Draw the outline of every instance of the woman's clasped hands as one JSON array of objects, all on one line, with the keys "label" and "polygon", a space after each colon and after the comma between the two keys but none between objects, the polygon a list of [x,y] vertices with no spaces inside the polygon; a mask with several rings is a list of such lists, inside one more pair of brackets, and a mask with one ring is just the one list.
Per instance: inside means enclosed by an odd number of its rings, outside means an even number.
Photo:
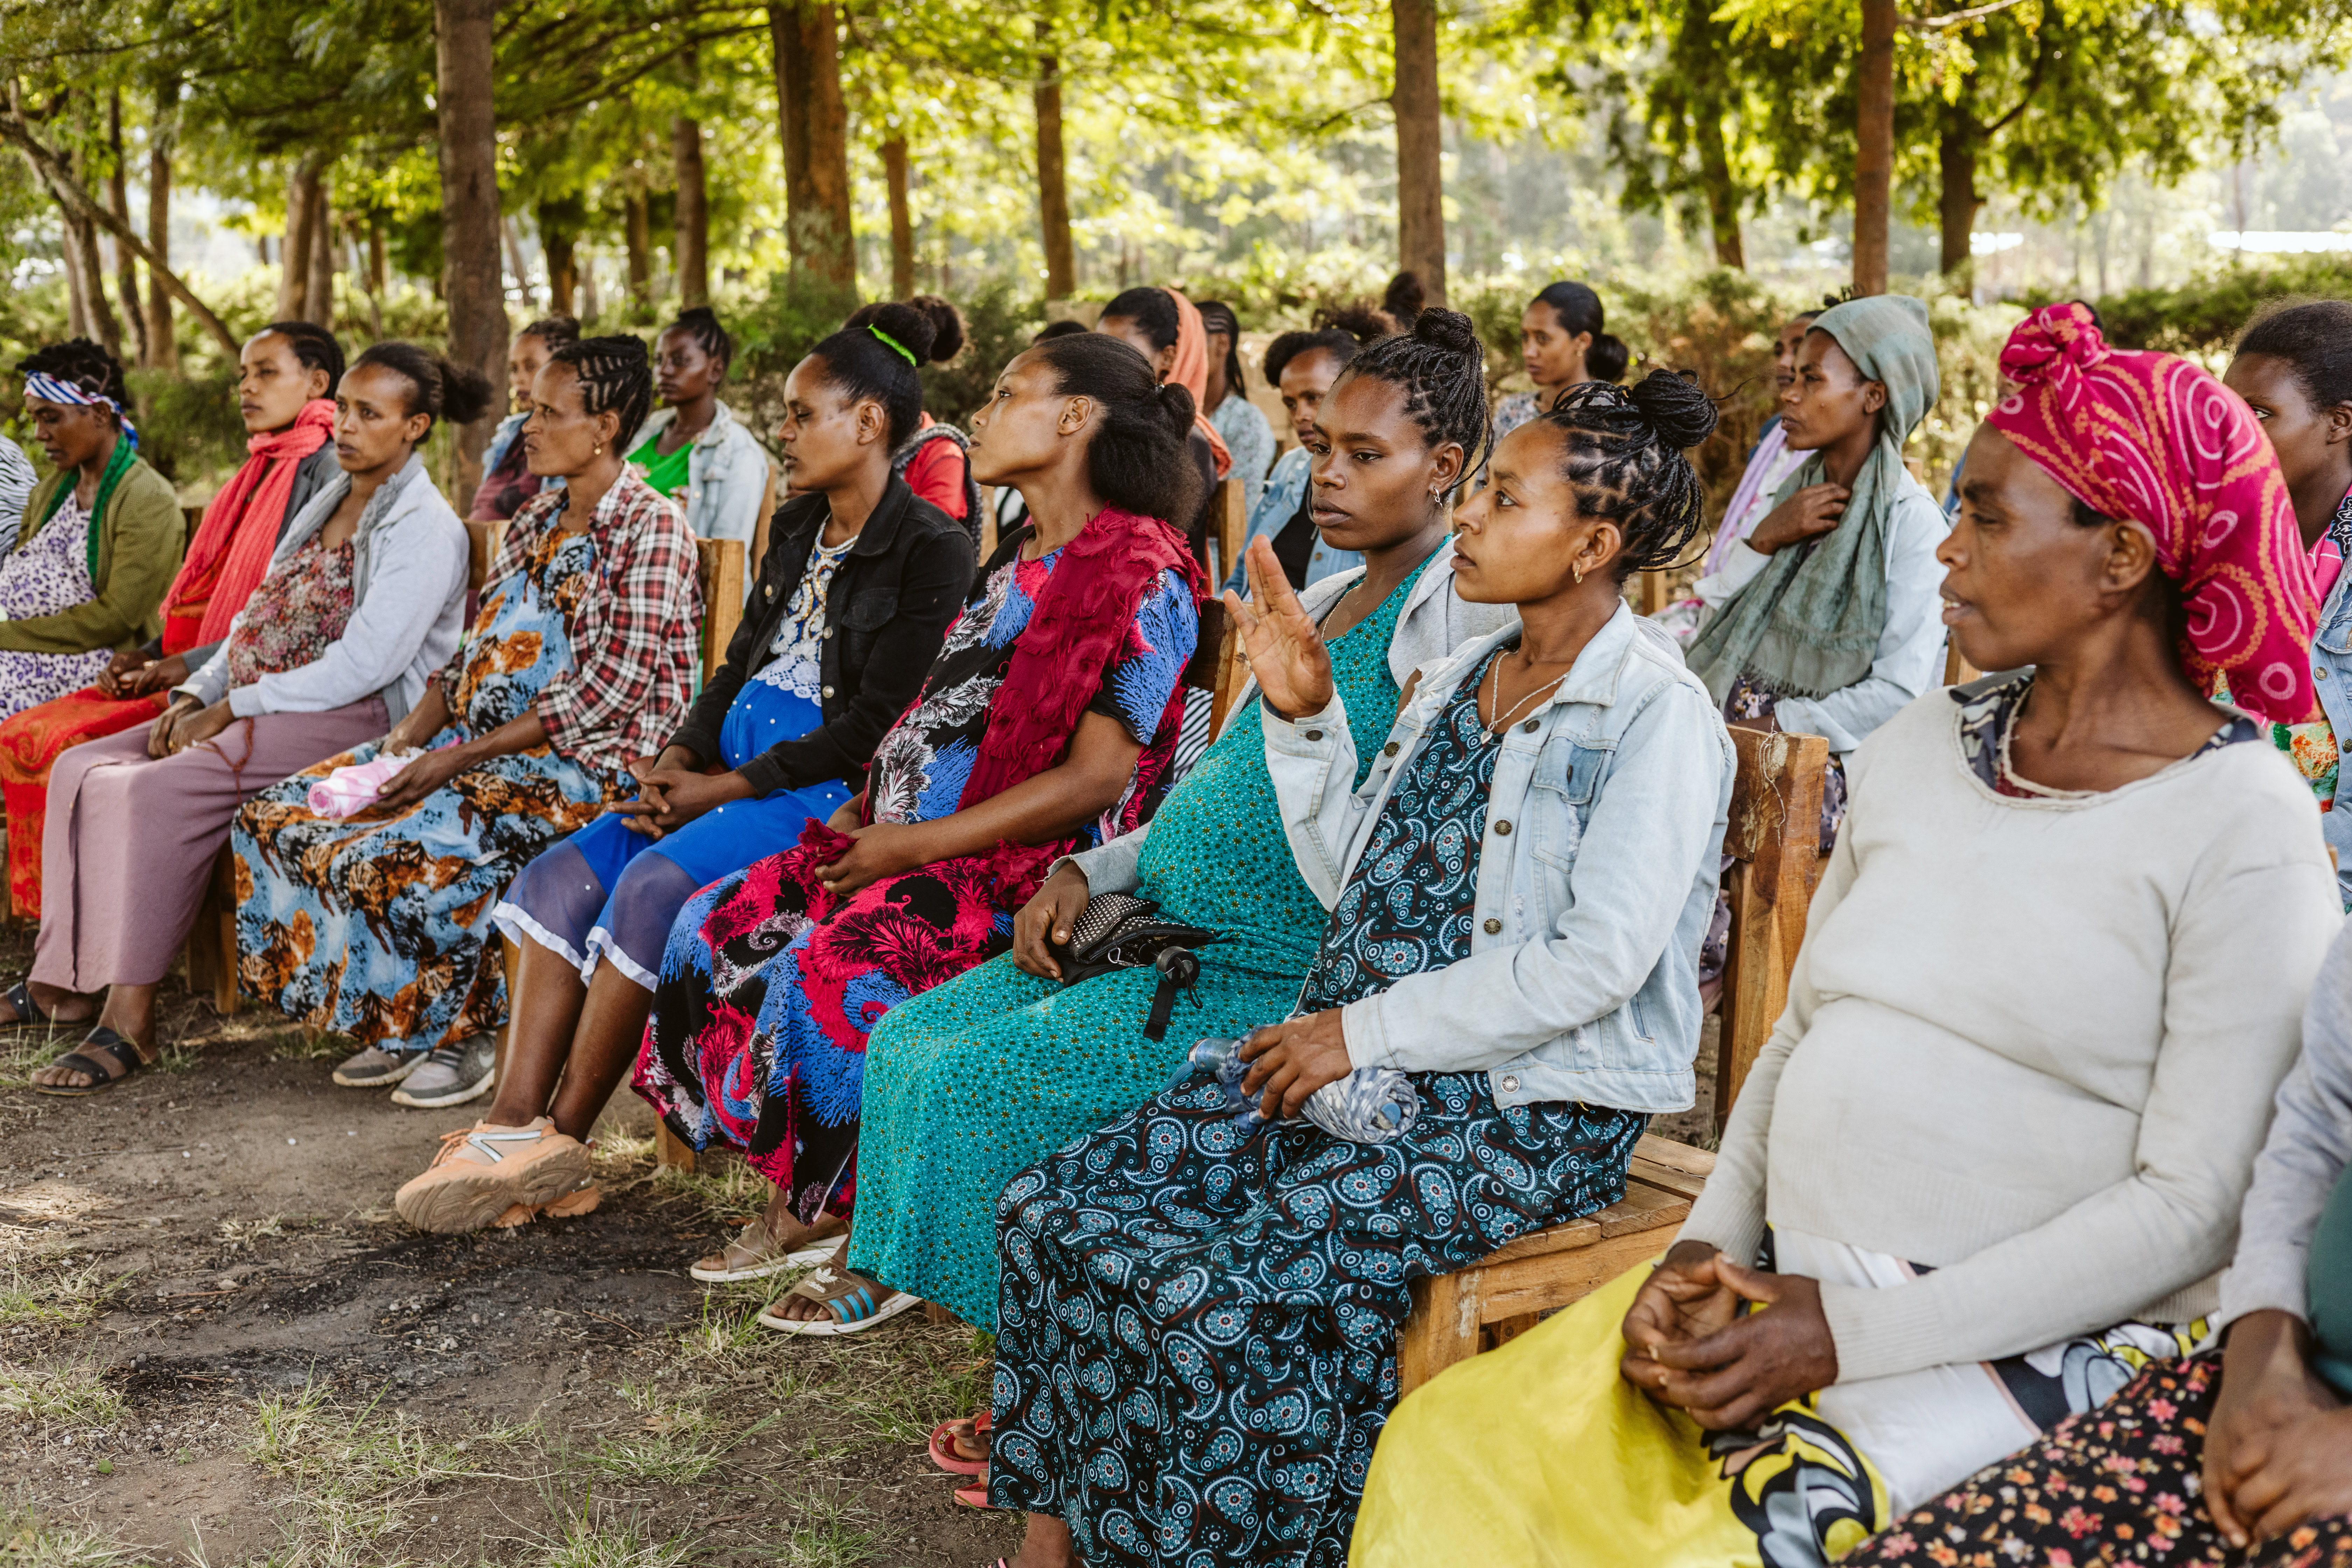
[{"label": "woman's clasped hands", "polygon": [[1837,1352],[1814,1279],[1743,1268],[1703,1241],[1677,1242],[1645,1283],[1624,1319],[1622,1331],[1627,1349],[1620,1369],[1626,1381],[1663,1404],[1683,1409],[1699,1426],[1715,1431],[1751,1428],[1778,1406],[1827,1386],[1837,1379]]}]

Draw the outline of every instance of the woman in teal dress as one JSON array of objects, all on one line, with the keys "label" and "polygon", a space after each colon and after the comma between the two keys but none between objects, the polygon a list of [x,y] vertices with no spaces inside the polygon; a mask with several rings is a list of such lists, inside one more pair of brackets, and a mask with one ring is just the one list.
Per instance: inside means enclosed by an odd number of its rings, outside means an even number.
[{"label": "woman in teal dress", "polygon": [[[1059,865],[1017,921],[1014,950],[893,1009],[869,1040],[853,1270],[948,1307],[973,1325],[994,1328],[997,1295],[995,1197],[1014,1173],[1164,1089],[1192,1043],[1287,1016],[1298,994],[1328,916],[1296,868],[1275,801],[1254,687],[1244,689],[1231,723],[1144,828]],[[1332,547],[1363,552],[1366,566],[1310,585],[1301,602],[1324,630],[1339,689],[1365,711],[1393,712],[1402,683],[1418,665],[1511,620],[1509,606],[1466,605],[1454,595],[1445,497],[1484,437],[1484,400],[1454,408],[1462,355],[1415,343],[1400,378],[1350,374],[1326,402],[1312,441],[1315,522]],[[1145,1037],[1157,972],[1121,970],[1065,988],[1043,938],[1062,935],[1088,894],[1117,890],[1159,901],[1165,916],[1219,932],[1221,940],[1200,950],[1201,974],[1162,1040]],[[1368,734],[1358,749],[1358,778],[1368,770],[1380,737]]]}]

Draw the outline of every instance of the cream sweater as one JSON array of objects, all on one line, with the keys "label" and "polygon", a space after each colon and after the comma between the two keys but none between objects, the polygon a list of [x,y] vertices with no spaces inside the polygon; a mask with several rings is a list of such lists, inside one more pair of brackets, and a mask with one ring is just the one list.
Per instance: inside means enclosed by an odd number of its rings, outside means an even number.
[{"label": "cream sweater", "polygon": [[2232,743],[2107,794],[2021,800],[1995,794],[1963,762],[1956,701],[1941,689],[1912,702],[1863,745],[1851,763],[1852,809],[1814,900],[1784,1016],[1742,1089],[1715,1173],[1682,1232],[1743,1259],[1756,1255],[1769,1222],[1931,1267],[1898,1288],[1822,1287],[1843,1382],[2022,1352],[2135,1317],[2175,1321],[2210,1312],[2275,1089],[2295,1057],[2305,996],[2342,917],[2310,792],[2269,744]]}]

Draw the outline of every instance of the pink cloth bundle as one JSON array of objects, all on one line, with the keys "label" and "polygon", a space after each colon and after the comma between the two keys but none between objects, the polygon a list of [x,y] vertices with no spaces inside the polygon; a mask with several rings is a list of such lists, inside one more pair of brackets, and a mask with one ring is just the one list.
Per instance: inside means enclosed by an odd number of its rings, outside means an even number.
[{"label": "pink cloth bundle", "polygon": [[336,819],[351,817],[374,803],[388,782],[420,753],[410,752],[394,755],[381,755],[372,761],[336,769],[324,779],[311,785],[306,797],[310,809],[321,816]]}]

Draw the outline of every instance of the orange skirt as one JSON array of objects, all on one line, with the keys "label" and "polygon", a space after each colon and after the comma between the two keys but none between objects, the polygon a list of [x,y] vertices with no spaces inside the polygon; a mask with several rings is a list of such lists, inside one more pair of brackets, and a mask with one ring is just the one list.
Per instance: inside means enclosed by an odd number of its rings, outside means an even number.
[{"label": "orange skirt", "polygon": [[152,721],[163,710],[165,695],[159,693],[126,700],[110,699],[92,686],[37,706],[0,721],[0,798],[5,798],[7,840],[8,895],[16,917],[36,921],[40,914],[41,858],[48,779],[52,765],[67,749]]}]

